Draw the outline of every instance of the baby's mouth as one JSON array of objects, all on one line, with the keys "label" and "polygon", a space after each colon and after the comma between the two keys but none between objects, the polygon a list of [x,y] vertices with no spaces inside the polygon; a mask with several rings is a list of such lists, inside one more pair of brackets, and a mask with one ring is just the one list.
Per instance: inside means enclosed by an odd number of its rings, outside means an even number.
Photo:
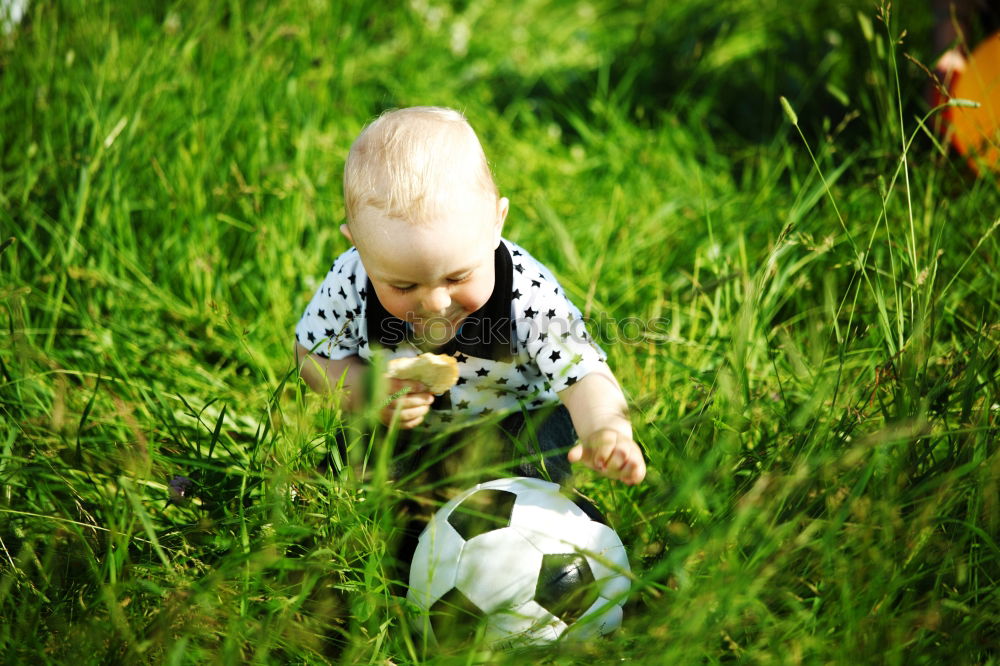
[{"label": "baby's mouth", "polygon": [[464,312],[459,311],[445,316],[439,315],[416,319],[411,323],[414,334],[428,344],[441,345],[449,341],[455,336],[460,325],[465,316]]}]

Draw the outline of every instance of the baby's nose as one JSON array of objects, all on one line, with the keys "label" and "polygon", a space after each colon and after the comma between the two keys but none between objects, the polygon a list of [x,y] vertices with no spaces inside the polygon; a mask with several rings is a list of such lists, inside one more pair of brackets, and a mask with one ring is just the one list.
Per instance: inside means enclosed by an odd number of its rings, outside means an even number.
[{"label": "baby's nose", "polygon": [[443,315],[451,304],[451,300],[447,290],[441,287],[430,290],[424,298],[423,307],[428,314],[439,314]]}]

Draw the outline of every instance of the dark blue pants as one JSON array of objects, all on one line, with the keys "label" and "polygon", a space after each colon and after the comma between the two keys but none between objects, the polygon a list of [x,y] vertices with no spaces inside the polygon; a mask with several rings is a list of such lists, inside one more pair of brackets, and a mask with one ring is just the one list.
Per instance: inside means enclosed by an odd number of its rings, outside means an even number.
[{"label": "dark blue pants", "polygon": [[577,439],[569,413],[563,405],[556,405],[546,409],[511,414],[495,424],[464,429],[443,437],[431,437],[412,431],[399,432],[394,446],[392,477],[405,483],[408,478],[422,477],[422,485],[459,477],[468,485],[505,476],[528,476],[562,484],[570,478],[571,471],[566,455]]},{"label": "dark blue pants", "polygon": [[577,436],[568,411],[562,404],[549,409],[511,415],[501,422],[501,428],[512,437],[517,462],[514,469],[517,475],[539,478],[561,484],[571,476],[571,468],[566,456],[570,448],[575,444]]}]

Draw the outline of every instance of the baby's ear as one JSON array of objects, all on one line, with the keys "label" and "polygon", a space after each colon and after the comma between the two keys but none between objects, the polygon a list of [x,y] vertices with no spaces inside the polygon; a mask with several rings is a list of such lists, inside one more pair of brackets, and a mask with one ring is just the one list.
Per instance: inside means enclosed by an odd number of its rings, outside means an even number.
[{"label": "baby's ear", "polygon": [[353,246],[354,244],[353,237],[347,224],[341,224],[340,227],[340,231],[348,240]]},{"label": "baby's ear", "polygon": [[503,197],[498,200],[497,209],[497,219],[495,227],[495,243],[497,246],[500,242],[501,235],[505,220],[509,211],[509,198]]}]

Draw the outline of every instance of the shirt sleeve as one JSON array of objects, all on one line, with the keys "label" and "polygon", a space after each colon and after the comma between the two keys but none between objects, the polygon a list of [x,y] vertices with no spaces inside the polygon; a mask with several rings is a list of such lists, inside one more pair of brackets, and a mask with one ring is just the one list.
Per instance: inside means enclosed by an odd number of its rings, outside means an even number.
[{"label": "shirt sleeve", "polygon": [[575,383],[600,366],[607,359],[604,351],[594,343],[587,331],[584,319],[579,311],[565,296],[555,281],[541,280],[542,284],[514,304],[518,316],[517,329],[530,358],[544,375],[554,391],[558,393]]},{"label": "shirt sleeve", "polygon": [[363,285],[367,277],[359,274],[359,262],[355,251],[351,250],[338,257],[306,308],[295,329],[296,341],[319,356],[335,360],[358,354],[363,340],[359,329],[362,322],[363,300],[356,286],[359,282]]}]

